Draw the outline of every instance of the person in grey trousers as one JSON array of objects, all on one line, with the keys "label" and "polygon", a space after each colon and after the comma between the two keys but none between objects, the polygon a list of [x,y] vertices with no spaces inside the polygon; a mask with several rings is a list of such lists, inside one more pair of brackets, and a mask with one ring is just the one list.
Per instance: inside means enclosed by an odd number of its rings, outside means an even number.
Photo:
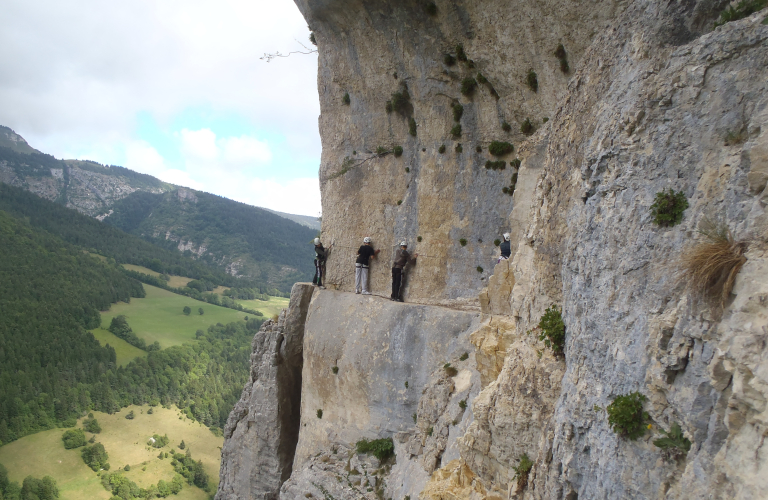
[{"label": "person in grey trousers", "polygon": [[381,250],[374,250],[372,246],[372,241],[370,237],[365,237],[363,241],[364,243],[358,250],[357,255],[358,255],[355,266],[355,293],[360,294],[362,289],[362,294],[367,295],[371,295],[368,285],[370,259],[375,258],[380,251]]},{"label": "person in grey trousers", "polygon": [[407,250],[407,241],[402,241],[399,248],[396,252],[395,258],[392,269],[392,287],[391,300],[400,302],[404,302],[401,295],[401,284],[405,266],[409,263],[415,262],[418,255],[414,253],[412,257]]}]

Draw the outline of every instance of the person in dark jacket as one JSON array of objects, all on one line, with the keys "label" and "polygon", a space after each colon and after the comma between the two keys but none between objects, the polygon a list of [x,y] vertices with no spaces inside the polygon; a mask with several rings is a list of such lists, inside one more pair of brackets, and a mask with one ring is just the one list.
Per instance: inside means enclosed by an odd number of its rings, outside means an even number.
[{"label": "person in dark jacket", "polygon": [[402,241],[399,248],[396,252],[395,258],[392,269],[392,287],[391,300],[401,302],[403,302],[401,295],[401,285],[405,266],[409,263],[413,263],[419,255],[414,253],[412,257],[407,250],[407,241]]},{"label": "person in dark jacket", "polygon": [[312,283],[322,289],[325,289],[322,283],[324,272],[325,263],[327,259],[330,247],[328,249],[324,248],[319,238],[314,238],[315,252],[315,257],[314,262],[316,271]]},{"label": "person in dark jacket", "polygon": [[371,258],[375,258],[380,251],[381,250],[374,250],[372,246],[372,241],[370,237],[364,237],[364,244],[358,249],[355,267],[355,293],[360,294],[362,289],[362,294],[367,295],[372,295],[368,289],[368,273]]},{"label": "person in dark jacket", "polygon": [[501,253],[500,257],[497,262],[497,263],[510,258],[511,252],[510,233],[504,233],[503,236],[504,240],[499,246]]}]

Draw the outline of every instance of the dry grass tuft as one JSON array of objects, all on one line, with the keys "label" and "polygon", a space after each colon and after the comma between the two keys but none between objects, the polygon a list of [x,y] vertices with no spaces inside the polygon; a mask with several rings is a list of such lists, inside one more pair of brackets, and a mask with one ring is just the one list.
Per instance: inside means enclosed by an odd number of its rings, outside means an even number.
[{"label": "dry grass tuft", "polygon": [[682,279],[686,282],[693,295],[705,301],[714,309],[718,311],[722,310],[732,291],[736,277],[747,259],[744,255],[748,246],[747,241],[736,241],[725,223],[716,219],[704,218],[699,225],[699,232],[706,237],[707,242],[703,242],[684,252],[680,261]]}]

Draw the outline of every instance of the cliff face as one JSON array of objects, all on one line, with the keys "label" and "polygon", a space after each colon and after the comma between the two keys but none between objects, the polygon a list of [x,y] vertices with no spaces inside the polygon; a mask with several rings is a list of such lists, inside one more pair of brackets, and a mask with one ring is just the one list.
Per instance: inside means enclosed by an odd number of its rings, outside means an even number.
[{"label": "cliff face", "polygon": [[[280,498],[514,498],[762,498],[768,486],[764,440],[766,433],[768,302],[768,39],[767,10],[711,30],[722,2],[514,2],[438,2],[433,16],[420,3],[297,1],[316,37],[320,53],[323,238],[337,241],[328,274],[342,292],[352,288],[347,277],[359,238],[368,234],[385,250],[371,271],[374,292],[387,290],[388,246],[405,237],[422,257],[410,274],[406,305],[331,291],[314,293],[306,325],[300,433],[291,477],[283,483]],[[706,239],[700,232],[704,220],[719,220],[744,250],[746,261],[723,305],[707,305],[680,278],[680,261]],[[609,427],[606,409],[616,397],[636,391],[644,395],[644,435],[633,441]],[[670,188],[683,193],[689,204],[679,225],[664,228],[653,223],[650,208],[657,193]],[[537,337],[539,319],[551,304],[561,307],[566,330],[564,355],[556,355]],[[469,61],[445,65],[442,57],[459,43],[499,96],[483,83],[470,98],[458,93],[459,81],[470,74]],[[394,439],[396,460],[382,464],[353,450],[357,438],[390,436]],[[489,141],[505,139],[516,144],[504,170],[484,169]],[[492,240],[507,229],[512,233],[513,259],[491,266]],[[691,450],[664,451],[652,443],[678,423]],[[404,79],[411,99],[404,117],[383,107]],[[452,104],[463,103],[462,139],[451,140]],[[514,157],[521,159],[513,197],[503,193]],[[571,70],[563,75],[552,52],[562,42]],[[514,471],[524,453],[533,463],[525,482]],[[369,154],[378,146],[403,146],[403,156]],[[536,71],[540,88],[534,93],[524,83],[529,68]],[[516,132],[525,116],[538,128],[529,136]],[[412,375],[413,396],[397,385]],[[443,361],[462,369],[454,375],[444,372]],[[408,118],[416,119],[416,136],[408,135]],[[438,335],[424,325],[448,323]],[[502,119],[513,125],[509,136],[501,128]],[[469,345],[465,361],[453,359]],[[460,415],[456,398],[469,404]]]}]

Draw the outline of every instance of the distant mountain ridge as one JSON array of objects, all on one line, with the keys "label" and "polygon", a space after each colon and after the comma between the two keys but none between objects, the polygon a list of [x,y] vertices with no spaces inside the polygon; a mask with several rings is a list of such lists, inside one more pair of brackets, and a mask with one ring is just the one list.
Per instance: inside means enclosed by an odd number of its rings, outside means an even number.
[{"label": "distant mountain ridge", "polygon": [[122,167],[81,160],[60,160],[32,148],[25,139],[9,128],[0,126],[0,182],[22,188],[43,198],[76,210],[125,231],[142,237],[165,248],[181,251],[188,256],[227,270],[231,275],[251,278],[288,292],[293,282],[308,279],[313,270],[310,245],[320,225],[314,217],[287,214],[248,205],[221,197],[166,183],[150,175],[139,173]]}]

